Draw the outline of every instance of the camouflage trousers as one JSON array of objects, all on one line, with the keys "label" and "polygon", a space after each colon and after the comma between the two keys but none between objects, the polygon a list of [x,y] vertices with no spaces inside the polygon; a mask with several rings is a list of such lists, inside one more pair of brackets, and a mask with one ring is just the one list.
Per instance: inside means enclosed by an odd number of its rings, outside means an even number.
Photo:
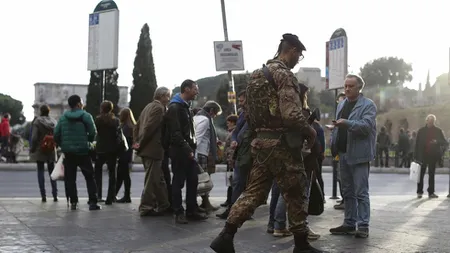
[{"label": "camouflage trousers", "polygon": [[227,222],[240,227],[246,220],[252,216],[256,208],[266,201],[274,179],[275,179],[286,202],[290,227],[290,231],[294,234],[303,234],[308,232],[306,220],[308,213],[308,201],[306,189],[307,183],[307,176],[302,162],[298,160],[294,160],[291,154],[283,147],[278,146],[274,148],[268,148],[258,149],[252,148],[252,152],[254,157],[253,163],[253,167],[250,173],[249,181],[246,189],[240,197],[232,207]]}]

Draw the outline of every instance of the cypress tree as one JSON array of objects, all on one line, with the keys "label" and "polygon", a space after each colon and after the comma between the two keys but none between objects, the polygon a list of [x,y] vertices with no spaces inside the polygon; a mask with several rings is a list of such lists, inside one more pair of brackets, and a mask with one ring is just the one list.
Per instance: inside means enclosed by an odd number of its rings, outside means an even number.
[{"label": "cypress tree", "polygon": [[114,106],[114,108],[113,112],[116,114],[120,111],[120,107],[119,109],[118,104],[120,97],[120,95],[118,85],[118,79],[119,75],[116,70],[112,69],[105,71],[106,76],[105,81],[106,79],[105,90],[105,100],[108,100],[112,102]]},{"label": "cypress tree", "polygon": [[90,78],[87,95],[86,98],[86,103],[85,110],[91,114],[94,117],[99,114],[101,99],[101,87],[102,75],[102,71],[91,71]]},{"label": "cypress tree", "polygon": [[142,27],[137,49],[134,63],[133,76],[133,85],[130,92],[131,99],[130,102],[130,108],[133,112],[135,117],[138,118],[145,106],[153,100],[153,96],[157,86],[155,71],[152,53],[152,43],[150,37],[148,24],[144,24],[144,26]]}]

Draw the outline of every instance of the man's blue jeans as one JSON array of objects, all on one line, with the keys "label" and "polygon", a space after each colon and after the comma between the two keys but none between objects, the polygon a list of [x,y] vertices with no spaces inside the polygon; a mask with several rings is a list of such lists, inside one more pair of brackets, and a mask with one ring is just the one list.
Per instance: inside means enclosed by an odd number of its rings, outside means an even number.
[{"label": "man's blue jeans", "polygon": [[370,215],[369,181],[368,183],[370,167],[370,163],[364,163],[353,165],[349,165],[347,162],[347,154],[343,153],[339,153],[340,161],[340,175],[345,206],[345,215],[344,226],[355,227],[356,225],[360,228],[365,228],[369,227]]},{"label": "man's blue jeans", "polygon": [[232,188],[233,188],[231,200],[231,204],[234,204],[246,188],[249,174],[251,168],[240,168],[237,166],[237,162],[236,161],[235,166],[233,171],[233,175]]}]

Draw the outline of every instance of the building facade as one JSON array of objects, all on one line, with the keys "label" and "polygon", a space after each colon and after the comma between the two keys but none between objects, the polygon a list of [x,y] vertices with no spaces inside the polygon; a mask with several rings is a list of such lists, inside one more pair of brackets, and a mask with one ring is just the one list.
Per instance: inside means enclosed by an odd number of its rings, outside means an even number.
[{"label": "building facade", "polygon": [[325,78],[321,76],[321,69],[319,68],[311,68],[303,67],[301,68],[300,68],[296,75],[298,81],[304,84],[318,92],[325,89],[326,82]]},{"label": "building facade", "polygon": [[[51,110],[49,115],[57,120],[65,111],[69,109],[67,102],[67,100],[70,96],[75,94],[80,96],[85,102],[88,89],[88,85],[80,84],[71,84],[49,83],[35,83],[35,100],[33,106],[35,115],[39,115],[39,107],[44,104],[48,104]],[[118,104],[119,107],[128,107],[128,86],[119,86],[119,90],[120,98]]]}]

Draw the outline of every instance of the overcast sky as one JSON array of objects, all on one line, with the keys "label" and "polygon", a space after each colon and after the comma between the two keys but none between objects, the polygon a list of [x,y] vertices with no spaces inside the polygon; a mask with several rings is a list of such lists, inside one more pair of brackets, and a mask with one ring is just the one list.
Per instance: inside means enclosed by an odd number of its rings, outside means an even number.
[{"label": "overcast sky", "polygon": [[[448,12],[450,5],[448,0],[419,1],[397,0],[358,0],[319,0],[311,1],[289,0],[226,0],[229,34],[230,40],[243,40],[245,68],[251,72],[275,54],[282,33],[296,33],[306,46],[305,59],[297,66],[325,68],[325,43],[336,28],[343,27],[347,32],[349,43],[349,71],[357,72],[366,61],[385,56],[398,56],[413,64],[413,81],[408,87],[417,88],[418,82],[424,82],[429,68],[433,82],[436,76],[448,71],[450,37],[448,29]],[[34,101],[34,82],[54,82],[88,84],[90,75],[87,69],[88,17],[99,1],[40,0],[4,1],[0,10],[0,23],[2,38],[0,43],[1,85],[0,91],[24,102],[27,119],[32,118],[32,105]],[[186,78],[196,79],[219,74],[215,69],[213,42],[223,40],[223,33],[220,0],[168,0],[160,1],[138,0],[115,0],[120,10],[119,84],[131,87],[133,63],[141,27],[145,23],[149,23],[158,85],[172,87],[179,84]]]}]

